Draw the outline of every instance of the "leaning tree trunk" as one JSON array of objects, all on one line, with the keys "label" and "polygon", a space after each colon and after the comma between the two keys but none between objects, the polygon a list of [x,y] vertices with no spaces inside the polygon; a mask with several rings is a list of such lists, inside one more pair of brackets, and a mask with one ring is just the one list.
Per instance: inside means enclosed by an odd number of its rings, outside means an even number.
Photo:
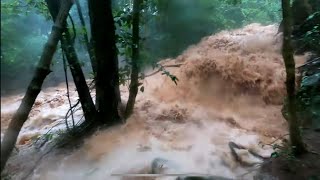
[{"label": "leaning tree trunk", "polygon": [[118,106],[120,99],[119,83],[118,64],[117,52],[116,43],[115,28],[114,21],[112,13],[111,0],[88,0],[92,39],[92,43],[94,50],[97,63],[96,90],[96,106],[98,111],[99,117],[102,123],[111,124],[119,123],[120,118],[118,112]]},{"label": "leaning tree trunk", "polygon": [[139,24],[140,8],[142,1],[143,0],[134,0],[133,5],[132,26],[132,57],[131,64],[132,68],[131,77],[130,87],[129,94],[129,98],[127,103],[125,115],[127,119],[132,113],[134,108],[134,106],[136,97],[138,92],[139,82],[139,54]]},{"label": "leaning tree trunk", "polygon": [[29,85],[25,95],[17,111],[14,115],[4,136],[1,146],[1,172],[2,172],[11,153],[13,149],[20,131],[23,125],[27,119],[33,105],[37,97],[41,90],[42,85],[47,75],[51,72],[50,67],[54,53],[55,53],[58,43],[62,35],[63,31],[63,26],[65,22],[68,15],[69,11],[72,6],[72,2],[69,0],[64,0],[62,4],[58,15],[54,25],[52,31],[46,44],[43,51],[35,73]]},{"label": "leaning tree trunk", "polygon": [[[62,48],[64,52],[66,55],[67,60],[78,92],[79,98],[84,114],[84,115],[86,122],[92,122],[95,120],[96,114],[96,110],[88,87],[86,83],[85,77],[81,68],[72,39],[69,32],[67,28],[67,23],[65,23],[63,29],[64,27],[64,32],[61,41]],[[46,0],[50,13],[54,22],[58,14],[59,10],[59,8],[60,0]]]},{"label": "leaning tree trunk", "polygon": [[286,72],[286,85],[288,101],[289,126],[290,140],[292,148],[294,154],[297,155],[301,154],[306,151],[305,147],[303,143],[299,128],[299,124],[297,120],[296,108],[295,91],[295,63],[293,55],[293,49],[291,44],[292,24],[292,20],[290,4],[290,0],[282,0],[283,27],[283,42],[282,53],[285,64]]}]

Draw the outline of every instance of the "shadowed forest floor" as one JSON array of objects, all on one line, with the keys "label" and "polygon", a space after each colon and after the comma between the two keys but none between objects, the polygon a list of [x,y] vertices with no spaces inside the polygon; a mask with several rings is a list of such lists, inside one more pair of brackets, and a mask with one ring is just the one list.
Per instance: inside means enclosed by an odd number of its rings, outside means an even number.
[{"label": "shadowed forest floor", "polygon": [[262,166],[262,171],[267,173],[282,180],[320,180],[320,132],[310,131],[312,130],[308,130],[304,132],[304,140],[310,152],[300,157],[289,160],[284,157],[280,157],[272,160],[268,163]]}]

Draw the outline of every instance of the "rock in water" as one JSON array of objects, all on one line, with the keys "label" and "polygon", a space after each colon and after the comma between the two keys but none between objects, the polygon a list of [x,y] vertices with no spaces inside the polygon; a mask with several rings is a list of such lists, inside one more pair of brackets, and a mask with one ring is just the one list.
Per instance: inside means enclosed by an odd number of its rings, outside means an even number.
[{"label": "rock in water", "polygon": [[152,162],[151,169],[151,173],[153,174],[157,174],[170,173],[168,172],[172,173],[176,173],[177,172],[173,172],[178,169],[178,166],[172,162],[172,161],[161,158],[155,158]]}]

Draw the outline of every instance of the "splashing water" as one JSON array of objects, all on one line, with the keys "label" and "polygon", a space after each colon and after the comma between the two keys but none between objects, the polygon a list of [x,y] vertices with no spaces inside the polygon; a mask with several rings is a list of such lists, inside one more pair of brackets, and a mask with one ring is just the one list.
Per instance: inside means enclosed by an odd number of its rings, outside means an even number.
[{"label": "splashing water", "polygon": [[[162,64],[184,64],[179,68],[169,68],[170,72],[178,77],[179,81],[177,86],[169,79],[159,74],[148,78],[144,80],[145,91],[138,94],[134,115],[130,117],[125,125],[96,132],[94,136],[86,139],[84,145],[73,152],[58,153],[52,153],[46,156],[46,160],[39,163],[33,174],[31,179],[122,179],[118,177],[111,176],[112,173],[149,173],[152,160],[156,158],[162,158],[170,160],[174,163],[176,168],[166,172],[175,173],[200,173],[216,175],[231,178],[238,178],[247,172],[248,168],[240,166],[231,156],[228,143],[232,141],[257,151],[264,156],[269,156],[272,151],[269,147],[260,147],[259,142],[266,143],[287,133],[287,125],[281,114],[281,106],[285,93],[285,75],[284,66],[281,54],[281,37],[276,35],[277,29],[275,25],[263,26],[256,24],[251,24],[241,29],[230,31],[224,31],[215,35],[204,38],[199,44],[192,46],[175,59],[167,59],[160,62]],[[29,147],[31,137],[43,134],[51,127],[61,122],[68,108],[68,104],[65,95],[65,86],[61,85],[56,87],[46,89],[40,94],[29,118],[19,137],[20,152],[11,158],[8,167],[13,171],[14,167],[20,170],[15,174],[15,179],[21,179],[36,161],[38,152],[33,147]],[[1,126],[5,126],[20,102],[21,96],[1,98]],[[242,158],[249,162],[262,162],[257,159],[251,157],[245,152],[239,152]],[[303,63],[308,56],[295,57],[297,65]],[[127,100],[128,94],[126,87],[122,87],[122,98]],[[71,96],[74,103],[77,98],[77,93],[72,91]],[[251,179],[253,175],[249,174],[240,178]],[[77,114],[78,120],[82,114]]]}]

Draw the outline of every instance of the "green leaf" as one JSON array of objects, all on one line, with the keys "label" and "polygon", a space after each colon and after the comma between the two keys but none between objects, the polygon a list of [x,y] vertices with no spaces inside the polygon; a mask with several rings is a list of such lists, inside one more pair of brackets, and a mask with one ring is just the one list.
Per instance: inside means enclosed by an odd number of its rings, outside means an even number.
[{"label": "green leaf", "polygon": [[279,154],[276,152],[274,152],[271,154],[271,158],[275,158],[279,157]]}]

